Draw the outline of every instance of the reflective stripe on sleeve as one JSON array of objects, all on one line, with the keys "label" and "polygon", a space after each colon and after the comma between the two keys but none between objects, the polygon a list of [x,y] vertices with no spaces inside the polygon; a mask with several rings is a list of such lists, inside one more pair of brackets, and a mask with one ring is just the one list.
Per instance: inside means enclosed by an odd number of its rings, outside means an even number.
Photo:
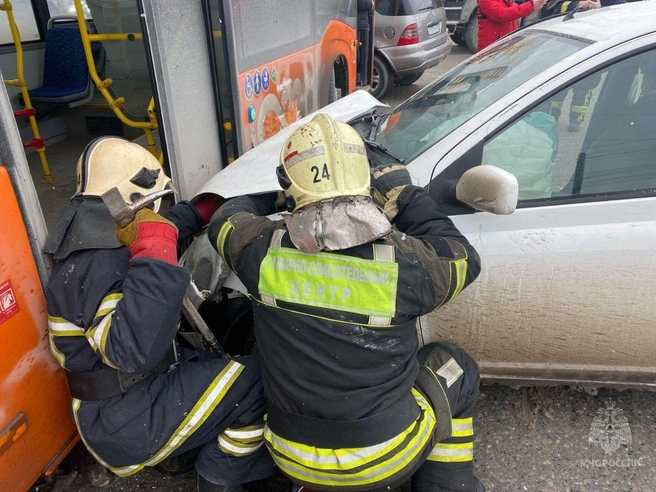
[{"label": "reflective stripe on sleeve", "polygon": [[86,336],[89,343],[94,351],[98,352],[103,362],[107,365],[115,369],[121,369],[106,356],[106,345],[115,311],[117,305],[123,297],[123,293],[116,293],[105,296],[102,300],[94,319],[102,317],[102,320],[93,328],[86,332]]},{"label": "reflective stripe on sleeve", "polygon": [[319,448],[289,441],[273,433],[269,428],[265,427],[265,440],[277,465],[288,475],[308,483],[331,486],[352,486],[369,485],[374,486],[378,482],[406,473],[408,465],[424,450],[430,439],[435,423],[435,415],[429,403],[414,389],[413,393],[422,411],[421,416],[399,435],[385,442],[376,445],[360,448],[331,449]]},{"label": "reflective stripe on sleeve", "polygon": [[84,329],[70,322],[63,318],[59,317],[48,316],[48,325],[49,331],[52,335],[57,336],[84,336]]},{"label": "reflective stripe on sleeve", "polygon": [[61,367],[65,369],[65,356],[56,346],[52,333],[48,333],[50,351],[53,357],[57,360]]},{"label": "reflective stripe on sleeve", "polygon": [[222,226],[218,233],[217,238],[216,247],[217,251],[222,258],[225,259],[225,254],[224,250],[225,242],[227,238],[228,234],[234,227],[229,218]]},{"label": "reflective stripe on sleeve", "polygon": [[86,333],[87,339],[93,349],[98,353],[105,364],[115,369],[121,369],[106,356],[105,349],[114,313],[113,311],[106,315],[97,326],[90,330]]},{"label": "reflective stripe on sleeve", "polygon": [[473,418],[469,418],[459,419],[452,419],[452,437],[465,437],[474,435],[473,424]]},{"label": "reflective stripe on sleeve", "polygon": [[114,311],[118,303],[123,297],[123,293],[115,293],[107,296],[102,300],[97,312],[94,317],[95,318],[104,316]]},{"label": "reflective stripe on sleeve", "polygon": [[464,287],[465,282],[466,278],[467,268],[467,259],[460,259],[462,260],[457,260],[451,263],[454,265],[456,276],[456,285],[453,293],[450,299],[454,299],[461,292]]},{"label": "reflective stripe on sleeve", "polygon": [[84,329],[72,323],[61,317],[56,317],[48,315],[48,333],[50,353],[55,358],[62,368],[66,369],[65,364],[65,354],[58,349],[56,345],[55,337],[84,337]]},{"label": "reflective stripe on sleeve", "polygon": [[437,443],[434,447],[427,459],[430,461],[443,462],[464,462],[473,460],[473,442],[468,442],[466,443]]},{"label": "reflective stripe on sleeve", "polygon": [[208,418],[218,405],[244,369],[244,366],[234,361],[230,361],[222,371],[216,377],[166,443],[157,453],[144,463],[122,467],[111,467],[98,456],[88,444],[82,432],[77,413],[81,404],[81,400],[73,399],[73,411],[76,424],[82,440],[89,451],[99,463],[109,469],[118,476],[125,477],[136,473],[147,466],[155,466],[169,456],[189,438]]}]

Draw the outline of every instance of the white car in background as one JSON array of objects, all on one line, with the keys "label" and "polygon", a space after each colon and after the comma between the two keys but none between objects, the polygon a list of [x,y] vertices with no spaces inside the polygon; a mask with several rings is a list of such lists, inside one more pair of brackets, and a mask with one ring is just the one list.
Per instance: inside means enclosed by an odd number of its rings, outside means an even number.
[{"label": "white car in background", "polygon": [[[444,340],[455,342],[470,351],[480,365],[482,377],[498,381],[656,387],[656,22],[656,2],[641,2],[561,17],[534,24],[505,38],[461,64],[391,111],[367,94],[355,93],[321,110],[349,123],[376,142],[368,147],[388,160],[402,159],[417,182],[427,188],[480,253],[484,265],[479,279],[454,301],[419,321],[418,333],[422,341]],[[465,171],[484,164],[496,165],[516,175],[519,183],[519,204],[515,214],[504,216],[478,212],[455,199],[455,186]],[[229,197],[278,189],[274,171],[282,142],[294,125],[243,156],[211,180],[203,190]],[[585,117],[577,132],[569,132],[568,118],[573,92],[586,92]],[[374,108],[382,116],[371,119]]]}]

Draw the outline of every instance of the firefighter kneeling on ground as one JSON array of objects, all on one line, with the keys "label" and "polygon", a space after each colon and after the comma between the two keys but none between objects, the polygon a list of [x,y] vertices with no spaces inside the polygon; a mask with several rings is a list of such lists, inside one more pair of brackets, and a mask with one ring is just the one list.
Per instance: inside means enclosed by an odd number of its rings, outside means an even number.
[{"label": "firefighter kneeling on ground", "polygon": [[[473,475],[473,411],[480,391],[477,364],[464,350],[447,343],[432,343],[418,352],[416,320],[452,299],[477,277],[480,269],[479,256],[424,189],[412,185],[408,171],[401,165],[381,165],[371,174],[364,142],[353,128],[321,114],[297,130],[284,143],[277,173],[290,214],[275,222],[266,218],[281,202],[277,193],[236,198],[225,203],[212,218],[209,228],[210,241],[247,288],[251,297],[268,412],[264,437],[276,464],[300,489],[358,491],[389,490],[411,478],[413,492],[482,491],[483,487]],[[376,205],[370,196],[370,181],[373,186]]]},{"label": "firefighter kneeling on ground", "polygon": [[115,223],[99,196],[116,186],[128,204],[143,195],[164,189],[169,181],[154,156],[137,145],[118,138],[108,137],[92,141],[79,159],[77,192],[50,235],[45,250],[54,256],[55,264],[46,294],[51,352],[66,372],[73,401],[73,416],[83,442],[99,463],[123,478],[150,466],[179,467],[195,462],[199,491],[242,491],[241,483],[270,476],[274,467],[262,439],[265,404],[257,359],[252,357],[220,359],[209,352],[195,352],[174,347],[182,302],[191,279],[188,270],[177,265],[177,248],[184,240],[200,231],[216,209],[210,198],[194,204],[182,201],[160,216],[157,201],[154,210],[142,209],[127,227],[115,230]]}]

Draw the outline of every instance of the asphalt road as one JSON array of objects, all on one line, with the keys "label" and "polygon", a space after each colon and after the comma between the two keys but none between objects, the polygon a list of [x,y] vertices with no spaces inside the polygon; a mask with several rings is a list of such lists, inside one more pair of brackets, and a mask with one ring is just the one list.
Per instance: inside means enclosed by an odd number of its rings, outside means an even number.
[{"label": "asphalt road", "polygon": [[[476,441],[475,456],[475,472],[489,491],[511,492],[516,491],[592,492],[656,492],[656,392],[601,390],[597,393],[569,387],[523,388],[484,384],[475,422]],[[110,492],[160,491],[165,492],[191,492],[195,489],[193,474],[176,477],[165,476],[154,470],[146,470],[133,477],[122,479],[111,476],[95,462],[80,444],[64,462],[54,479],[40,482],[32,488],[31,492],[89,492],[101,489]],[[384,100],[393,107],[469,56],[465,49],[455,46],[450,56],[437,67],[428,70],[418,82],[408,87],[393,87]],[[593,422],[611,415],[619,419],[614,431],[630,429],[630,438],[607,454],[599,445],[590,442]],[[271,479],[250,484],[250,492],[288,492],[288,484],[284,478],[277,476]],[[612,444],[614,440],[612,430],[605,425],[602,439]],[[406,485],[395,492],[410,492],[410,487]],[[620,418],[621,410],[626,422]]]},{"label": "asphalt road", "polygon": [[392,107],[394,107],[405,100],[440,76],[472,55],[466,48],[454,44],[451,53],[448,57],[435,67],[428,69],[418,81],[409,86],[400,86],[392,85],[389,91],[381,100]]}]

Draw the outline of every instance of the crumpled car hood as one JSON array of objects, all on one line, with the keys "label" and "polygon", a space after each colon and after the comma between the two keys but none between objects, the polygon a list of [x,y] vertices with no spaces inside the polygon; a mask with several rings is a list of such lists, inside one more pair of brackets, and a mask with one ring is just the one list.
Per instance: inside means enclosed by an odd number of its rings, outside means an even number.
[{"label": "crumpled car hood", "polygon": [[295,129],[309,122],[317,113],[324,113],[339,121],[346,122],[368,113],[374,109],[390,107],[379,101],[367,92],[363,90],[359,90],[307,116],[287,127],[258,146],[244,154],[208,181],[197,194],[212,193],[227,198],[248,194],[257,194],[280,190],[275,173],[275,169],[279,162],[280,149],[284,141]]}]

